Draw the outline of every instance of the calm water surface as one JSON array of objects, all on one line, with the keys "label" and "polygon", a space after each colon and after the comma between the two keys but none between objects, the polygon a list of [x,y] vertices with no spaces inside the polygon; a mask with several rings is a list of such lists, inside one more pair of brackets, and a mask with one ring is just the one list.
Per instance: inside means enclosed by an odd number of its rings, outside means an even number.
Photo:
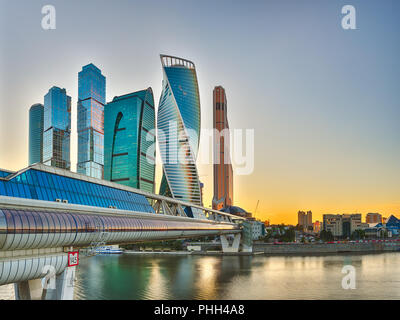
[{"label": "calm water surface", "polygon": [[[381,254],[316,256],[301,257],[233,256],[218,257],[214,256],[186,256],[112,255],[101,255],[87,259],[81,259],[77,274],[75,299],[347,299],[400,299],[400,253],[385,253]],[[341,268],[349,263],[356,268],[356,290],[344,290],[341,285],[343,276]],[[1,286],[0,291],[0,299],[13,299],[13,286]]]}]

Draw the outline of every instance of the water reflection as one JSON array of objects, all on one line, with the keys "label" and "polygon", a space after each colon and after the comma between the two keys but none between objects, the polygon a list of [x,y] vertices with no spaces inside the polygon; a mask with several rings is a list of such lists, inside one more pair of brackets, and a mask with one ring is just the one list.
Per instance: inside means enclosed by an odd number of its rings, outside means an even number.
[{"label": "water reflection", "polygon": [[[82,260],[77,271],[77,280],[75,294],[75,299],[169,299],[173,300],[186,299],[382,299],[400,299],[400,253],[385,253],[383,254],[315,256],[300,257],[234,256],[182,256],[118,255],[102,255]],[[349,263],[356,268],[356,290],[344,290],[341,285],[343,276],[341,268]],[[0,299],[7,299],[13,296],[13,286],[1,286],[0,291]]]}]

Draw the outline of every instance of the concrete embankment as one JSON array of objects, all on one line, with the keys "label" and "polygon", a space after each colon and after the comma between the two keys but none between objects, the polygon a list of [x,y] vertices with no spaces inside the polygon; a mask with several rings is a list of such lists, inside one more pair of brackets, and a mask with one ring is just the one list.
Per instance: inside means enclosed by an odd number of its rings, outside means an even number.
[{"label": "concrete embankment", "polygon": [[327,244],[329,243],[319,244],[273,244],[253,243],[253,252],[262,252],[266,254],[316,254],[335,253],[358,252],[377,252],[396,251],[400,251],[400,242],[378,242],[376,243],[335,243]]}]

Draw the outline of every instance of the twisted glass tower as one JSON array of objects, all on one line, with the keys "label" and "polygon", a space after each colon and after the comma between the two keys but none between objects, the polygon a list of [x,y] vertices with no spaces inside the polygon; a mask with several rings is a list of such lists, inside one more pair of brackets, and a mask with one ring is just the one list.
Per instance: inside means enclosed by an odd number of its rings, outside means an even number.
[{"label": "twisted glass tower", "polygon": [[163,162],[163,175],[159,193],[165,195],[181,200],[201,205],[201,189],[196,164],[200,135],[200,103],[197,76],[195,66],[193,62],[180,58],[171,56],[161,55],[161,60],[163,71],[162,93],[160,98],[157,121],[157,132],[160,149],[161,158]]}]

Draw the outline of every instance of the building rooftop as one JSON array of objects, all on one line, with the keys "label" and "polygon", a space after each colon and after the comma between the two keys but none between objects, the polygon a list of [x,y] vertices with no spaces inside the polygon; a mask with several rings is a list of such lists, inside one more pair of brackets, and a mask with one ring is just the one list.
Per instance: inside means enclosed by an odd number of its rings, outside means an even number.
[{"label": "building rooftop", "polygon": [[249,213],[243,209],[237,206],[228,206],[224,208],[220,210],[220,211],[228,213],[235,215],[244,217],[249,215]]},{"label": "building rooftop", "polygon": [[400,227],[400,220],[393,215],[391,215],[388,219],[386,223],[386,225],[399,225]]},{"label": "building rooftop", "polygon": [[184,67],[190,69],[195,69],[195,65],[192,61],[185,59],[179,57],[161,54],[160,56],[163,68],[164,67]]},{"label": "building rooftop", "polygon": [[61,169],[40,164],[35,164],[31,166],[14,173],[6,172],[0,175],[0,195],[12,197],[23,198],[37,200],[66,202],[76,204],[109,208],[110,207],[125,210],[145,212],[155,212],[146,198],[144,191],[131,188],[107,181],[93,178]]},{"label": "building rooftop", "polygon": [[0,167],[0,178],[3,178],[8,176],[13,173],[15,172],[13,172],[8,170],[2,169]]},{"label": "building rooftop", "polygon": [[98,72],[101,73],[101,70],[92,63],[90,63],[82,67],[82,71],[90,69],[93,69]]},{"label": "building rooftop", "polygon": [[150,86],[149,88],[142,90],[138,90],[140,91],[133,92],[123,95],[119,96],[115,96],[111,102],[114,102],[130,98],[137,97],[141,98],[142,100],[145,98],[146,92],[150,90],[152,93],[152,89]]}]

